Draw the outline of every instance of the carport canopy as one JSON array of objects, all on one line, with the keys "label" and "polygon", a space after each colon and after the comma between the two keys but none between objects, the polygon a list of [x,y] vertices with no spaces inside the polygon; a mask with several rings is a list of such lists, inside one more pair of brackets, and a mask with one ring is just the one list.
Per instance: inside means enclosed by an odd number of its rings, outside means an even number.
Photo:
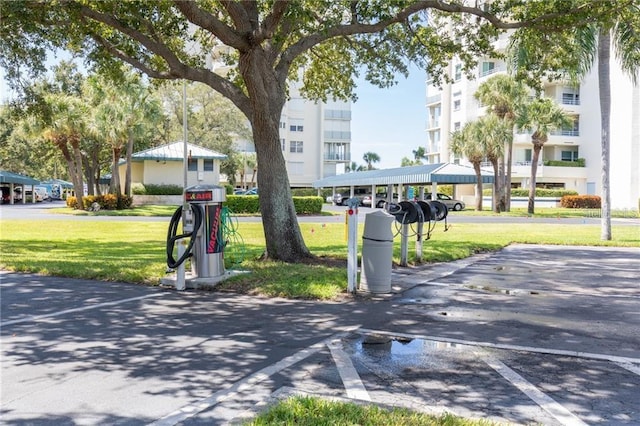
[{"label": "carport canopy", "polygon": [[[13,194],[15,187],[19,186],[23,188],[23,192],[22,203],[25,203],[26,199],[24,190],[24,186],[31,186],[31,191],[33,191],[35,186],[40,184],[40,181],[27,176],[3,170],[0,170],[0,184],[8,184],[10,193]],[[12,194],[10,197],[10,204],[14,204],[14,200]],[[33,202],[35,202],[35,197],[32,197]]]},{"label": "carport canopy", "polygon": [[[411,185],[420,186],[432,185],[432,192],[437,193],[437,184],[477,184],[477,177],[472,167],[449,163],[434,164],[355,172],[325,177],[312,183],[313,188],[333,188],[335,194],[335,188],[342,187],[350,187],[352,192],[354,187],[369,187],[384,186],[389,187],[395,185],[407,186]],[[494,183],[494,176],[487,171],[482,170],[481,175],[482,183]]]}]

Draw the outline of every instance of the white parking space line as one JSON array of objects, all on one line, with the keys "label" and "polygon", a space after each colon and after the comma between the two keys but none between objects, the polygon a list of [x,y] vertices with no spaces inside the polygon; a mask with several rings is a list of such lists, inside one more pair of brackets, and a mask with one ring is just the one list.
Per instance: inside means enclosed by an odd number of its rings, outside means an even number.
[{"label": "white parking space line", "polygon": [[478,341],[474,341],[444,337],[402,333],[391,332],[385,331],[360,328],[357,332],[365,334],[379,335],[412,339],[418,339],[464,345],[526,352],[573,357],[587,359],[603,360],[621,364],[640,364],[640,358],[625,357],[613,355],[601,354],[567,350],[525,346]]},{"label": "white parking space line", "polygon": [[490,356],[484,357],[484,362],[492,368],[547,412],[559,421],[562,425],[569,426],[588,426],[585,423],[572,413],[536,387],[510,368],[500,361]]},{"label": "white parking space line", "polygon": [[335,340],[327,343],[334,361],[345,388],[348,399],[349,398],[367,401],[372,401],[358,374],[348,354],[342,350],[341,345],[339,340]]},{"label": "white parking space line", "polygon": [[300,351],[254,373],[234,383],[226,388],[214,393],[210,396],[195,403],[185,406],[150,424],[149,426],[173,426],[236,395],[267,379],[271,376],[299,362],[316,353],[322,349],[335,339],[340,339],[348,333],[346,331],[334,335],[322,341],[308,347]]},{"label": "white parking space line", "polygon": [[109,306],[113,306],[139,300],[162,296],[166,293],[155,293],[148,295],[124,299],[92,305],[68,309],[48,314],[30,316],[20,319],[5,321],[0,323],[0,327],[21,323],[38,321],[49,318],[66,315],[66,314],[71,313],[85,311]]},{"label": "white parking space line", "polygon": [[615,364],[637,375],[640,375],[640,365],[636,365],[628,362],[616,362]]}]

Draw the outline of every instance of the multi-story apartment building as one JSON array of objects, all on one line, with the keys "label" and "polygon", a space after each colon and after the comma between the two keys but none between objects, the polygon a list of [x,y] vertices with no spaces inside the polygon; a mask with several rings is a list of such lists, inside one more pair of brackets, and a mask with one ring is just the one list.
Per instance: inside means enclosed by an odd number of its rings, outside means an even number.
[{"label": "multi-story apartment building", "polygon": [[290,84],[290,98],[284,106],[280,123],[280,134],[282,151],[286,162],[289,179],[292,187],[311,187],[312,182],[327,176],[332,176],[344,170],[344,166],[350,162],[351,131],[351,106],[349,102],[338,101],[314,102],[303,99],[295,84]]},{"label": "multi-story apartment building", "polygon": [[[544,82],[544,96],[553,99],[575,119],[572,126],[553,132],[543,148],[536,176],[537,187],[573,189],[582,194],[601,195],[601,127],[597,67],[594,63],[592,70],[581,82],[578,88],[564,82]],[[629,77],[623,74],[615,58],[611,59],[611,90],[612,94],[610,168],[611,204],[613,209],[637,209],[640,196],[640,87],[633,84]],[[484,109],[473,96],[480,84],[497,73],[505,73],[507,68],[505,62],[484,57],[479,63],[476,75],[470,80],[462,73],[460,64],[453,61],[448,67],[454,83],[438,88],[427,82],[427,137],[426,150],[429,163],[450,162],[465,163],[465,159],[454,158],[449,149],[450,133],[485,113]],[[513,143],[512,186],[529,188],[531,169],[532,146],[529,134],[516,134]],[[462,193],[473,194],[473,188],[459,188]],[[506,39],[500,39],[498,48],[506,46]]]},{"label": "multi-story apartment building", "polygon": [[[283,107],[280,123],[280,140],[291,187],[311,187],[312,182],[327,176],[332,176],[344,171],[345,166],[350,163],[351,139],[351,102],[329,100],[325,103],[306,100],[300,95],[300,82],[292,82],[289,86],[289,99]],[[231,52],[227,46],[217,46],[211,53],[209,66],[216,72],[223,75],[229,70],[219,59],[221,55]],[[238,150],[244,152],[256,152],[252,142],[242,140],[237,142]],[[246,174],[250,175],[252,171],[246,169]],[[258,163],[258,174],[260,168]]]}]

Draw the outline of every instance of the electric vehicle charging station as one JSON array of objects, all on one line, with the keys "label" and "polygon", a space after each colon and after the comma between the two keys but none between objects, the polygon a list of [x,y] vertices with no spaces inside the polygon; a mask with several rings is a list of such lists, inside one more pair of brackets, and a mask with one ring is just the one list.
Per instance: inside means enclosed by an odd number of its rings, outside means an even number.
[{"label": "electric vehicle charging station", "polygon": [[426,239],[430,238],[431,233],[435,227],[436,222],[445,220],[445,231],[449,230],[446,221],[448,211],[446,205],[438,201],[403,201],[389,206],[389,213],[396,217],[396,221],[400,224],[401,242],[401,257],[400,266],[408,266],[408,253],[409,227],[416,224],[418,228],[413,231],[416,236],[416,259],[421,262],[422,259],[423,227],[426,222],[427,228]]},{"label": "electric vehicle charging station", "polygon": [[[186,188],[184,192],[184,205],[179,207],[174,213],[170,222],[167,239],[167,266],[172,270],[176,270],[177,274],[175,281],[176,289],[197,288],[199,284],[212,284],[225,278],[224,256],[225,242],[221,220],[222,204],[226,199],[225,188],[215,185],[200,184]],[[191,271],[189,278],[184,271],[186,259],[191,259]],[[178,255],[176,260],[173,254],[176,244],[178,244]],[[182,220],[182,235],[177,232],[180,220]],[[185,249],[180,248],[189,240]]]}]

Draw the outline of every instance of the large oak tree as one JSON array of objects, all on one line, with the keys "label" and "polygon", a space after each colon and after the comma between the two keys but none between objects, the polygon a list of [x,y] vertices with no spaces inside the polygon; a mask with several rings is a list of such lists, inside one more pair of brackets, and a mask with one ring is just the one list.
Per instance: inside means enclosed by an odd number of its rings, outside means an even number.
[{"label": "large oak tree", "polygon": [[[331,96],[343,99],[354,98],[354,77],[363,71],[369,81],[382,87],[393,84],[395,75],[407,72],[407,61],[413,61],[426,68],[431,78],[441,81],[450,60],[456,56],[463,64],[463,70],[469,73],[475,68],[475,58],[491,51],[491,41],[499,29],[535,26],[549,31],[597,18],[602,12],[600,4],[614,5],[622,0],[612,2],[497,0],[479,5],[478,1],[440,0],[293,0],[289,1],[177,0],[121,1],[61,0],[55,3],[31,0],[3,3],[0,60],[12,79],[27,63],[42,67],[42,58],[47,48],[62,47],[78,50],[93,64],[108,69],[116,59],[126,62],[154,79],[185,79],[205,83],[232,101],[250,121],[260,169],[258,181],[267,252],[270,257],[293,263],[311,255],[304,243],[298,226],[279,138],[279,123],[290,79],[303,79],[303,94],[312,99],[324,100]],[[215,73],[211,66],[211,52],[216,52],[225,64],[224,73]]]}]

